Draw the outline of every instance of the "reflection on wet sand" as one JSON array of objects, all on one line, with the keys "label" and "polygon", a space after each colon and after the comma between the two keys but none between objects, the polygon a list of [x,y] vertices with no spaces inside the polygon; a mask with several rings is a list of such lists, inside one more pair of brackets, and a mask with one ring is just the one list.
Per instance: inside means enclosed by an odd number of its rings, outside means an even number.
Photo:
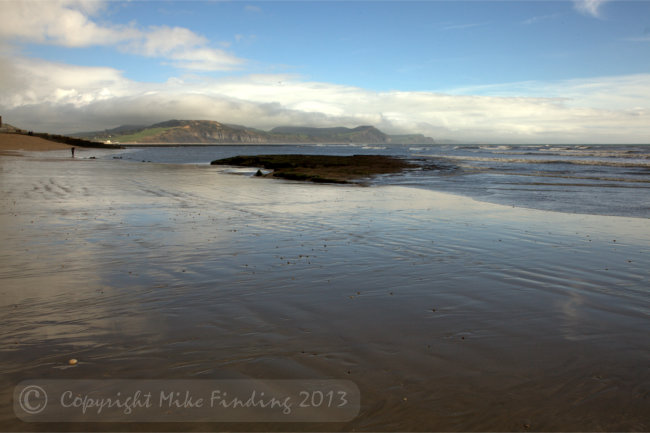
[{"label": "reflection on wet sand", "polygon": [[[12,387],[23,379],[181,378],[351,379],[361,389],[362,409],[358,418],[346,424],[110,425],[110,430],[217,430],[516,431],[648,430],[647,397],[650,384],[648,341],[650,236],[645,219],[560,214],[498,206],[444,194],[410,188],[313,185],[225,174],[219,168],[56,158],[0,158],[1,197],[0,296],[2,391],[0,422],[4,430],[34,430],[34,426],[15,420],[11,405]],[[66,364],[71,356],[80,360],[73,368]]]}]

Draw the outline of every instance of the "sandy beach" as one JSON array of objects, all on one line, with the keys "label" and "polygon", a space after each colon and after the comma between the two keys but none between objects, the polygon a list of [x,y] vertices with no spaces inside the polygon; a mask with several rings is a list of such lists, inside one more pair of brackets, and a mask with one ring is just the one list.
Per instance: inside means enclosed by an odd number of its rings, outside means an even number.
[{"label": "sandy beach", "polygon": [[[67,146],[36,139],[14,143],[2,138],[2,149],[60,145],[59,150],[20,158],[0,155],[0,224],[3,240],[0,244],[0,425],[4,431],[49,431],[53,425],[23,423],[14,417],[11,395],[16,384],[25,379],[344,379],[353,381],[361,391],[361,412],[347,423],[280,423],[78,424],[64,426],[71,431],[649,431],[650,354],[648,350],[650,241],[647,219],[570,214],[515,208],[422,189],[393,186],[369,187],[312,184],[229,174],[218,167],[87,159],[95,149],[72,161]],[[80,360],[73,368],[67,364],[71,357]]]},{"label": "sandy beach", "polygon": [[22,134],[12,134],[0,133],[0,155],[18,155],[18,151],[44,151],[70,149],[72,146],[43,139],[39,137],[30,136]]}]

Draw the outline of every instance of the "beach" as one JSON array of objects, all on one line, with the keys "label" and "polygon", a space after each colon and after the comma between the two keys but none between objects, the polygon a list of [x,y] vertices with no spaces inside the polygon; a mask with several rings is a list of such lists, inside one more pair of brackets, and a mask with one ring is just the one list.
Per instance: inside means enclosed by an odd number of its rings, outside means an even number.
[{"label": "beach", "polygon": [[[650,383],[648,336],[650,305],[650,232],[647,218],[562,213],[487,203],[463,196],[404,186],[324,185],[232,174],[210,165],[144,163],[99,158],[114,151],[88,148],[71,159],[68,146],[20,157],[0,154],[0,224],[3,240],[0,244],[0,378],[0,425],[4,431],[135,431],[649,431],[650,417],[647,412]],[[11,395],[20,380],[35,379],[343,379],[355,382],[361,393],[361,411],[352,421],[328,423],[227,423],[71,424],[23,423],[14,416]]]},{"label": "beach", "polygon": [[39,137],[35,137],[23,134],[14,134],[0,133],[0,155],[19,155],[21,151],[44,151],[70,149],[71,146],[61,143],[50,141]]}]

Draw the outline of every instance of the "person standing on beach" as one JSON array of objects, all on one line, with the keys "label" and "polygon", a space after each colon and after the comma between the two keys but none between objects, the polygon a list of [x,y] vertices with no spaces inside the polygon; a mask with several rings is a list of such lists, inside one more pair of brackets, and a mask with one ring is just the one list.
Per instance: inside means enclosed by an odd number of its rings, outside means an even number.
[{"label": "person standing on beach", "polygon": [[75,147],[71,147],[71,150],[72,158],[74,158],[75,151]]}]

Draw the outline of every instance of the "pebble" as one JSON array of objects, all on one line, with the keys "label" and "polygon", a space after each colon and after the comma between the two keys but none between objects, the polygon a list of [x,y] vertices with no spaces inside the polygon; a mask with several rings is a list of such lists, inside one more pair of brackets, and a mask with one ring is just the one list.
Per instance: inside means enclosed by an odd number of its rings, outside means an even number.
[{"label": "pebble", "polygon": [[72,366],[77,364],[78,362],[78,360],[74,358],[71,358],[68,362],[68,364]]}]

